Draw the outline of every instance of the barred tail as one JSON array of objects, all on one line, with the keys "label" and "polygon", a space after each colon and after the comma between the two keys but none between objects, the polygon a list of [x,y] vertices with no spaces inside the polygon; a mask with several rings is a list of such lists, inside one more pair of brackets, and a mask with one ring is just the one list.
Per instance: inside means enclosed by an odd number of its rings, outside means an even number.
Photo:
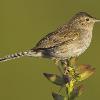
[{"label": "barred tail", "polygon": [[0,62],[4,62],[10,60],[18,58],[25,56],[32,56],[37,57],[41,57],[41,52],[37,52],[32,50],[28,50],[30,51],[16,53],[14,54],[9,55],[2,58],[0,58]]}]

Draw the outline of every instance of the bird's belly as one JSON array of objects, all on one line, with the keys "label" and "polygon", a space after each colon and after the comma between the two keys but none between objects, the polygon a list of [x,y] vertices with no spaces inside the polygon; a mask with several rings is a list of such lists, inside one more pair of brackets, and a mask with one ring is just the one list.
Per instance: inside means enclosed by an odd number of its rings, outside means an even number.
[{"label": "bird's belly", "polygon": [[54,56],[60,59],[67,59],[72,57],[76,57],[83,53],[89,46],[91,42],[92,35],[91,38],[89,38],[87,37],[82,40],[75,41],[72,43],[67,45],[65,44],[60,46],[54,50],[55,52],[54,51]]},{"label": "bird's belly", "polygon": [[64,47],[61,47],[57,50],[54,52],[54,56],[60,59],[67,59],[72,57],[76,57],[83,53],[87,48],[86,46],[80,45],[80,46],[76,44],[71,44],[67,46],[63,48]]}]

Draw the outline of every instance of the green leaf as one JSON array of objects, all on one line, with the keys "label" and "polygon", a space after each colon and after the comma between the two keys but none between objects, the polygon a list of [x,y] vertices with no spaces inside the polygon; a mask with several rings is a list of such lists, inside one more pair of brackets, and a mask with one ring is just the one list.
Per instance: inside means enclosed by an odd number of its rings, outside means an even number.
[{"label": "green leaf", "polygon": [[61,77],[55,74],[53,74],[43,73],[46,78],[53,83],[57,85],[63,86],[65,83],[64,77]]},{"label": "green leaf", "polygon": [[79,80],[80,81],[84,80],[91,76],[95,71],[95,68],[93,68],[89,65],[80,65],[79,68],[79,74],[80,72],[79,77],[80,77]]},{"label": "green leaf", "polygon": [[83,85],[81,85],[74,87],[74,88],[71,94],[70,95],[70,100],[74,100],[75,98],[79,96],[83,93],[84,89]]},{"label": "green leaf", "polygon": [[67,98],[58,94],[54,93],[52,93],[52,95],[54,99],[55,100],[67,100]]}]

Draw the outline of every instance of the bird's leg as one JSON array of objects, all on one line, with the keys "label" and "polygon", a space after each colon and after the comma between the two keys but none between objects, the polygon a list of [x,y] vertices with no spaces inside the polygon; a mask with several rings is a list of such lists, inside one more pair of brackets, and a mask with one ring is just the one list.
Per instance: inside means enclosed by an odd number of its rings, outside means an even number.
[{"label": "bird's leg", "polygon": [[65,60],[61,60],[61,64],[64,68],[67,67],[68,67],[68,60],[67,59]]},{"label": "bird's leg", "polygon": [[61,60],[61,64],[63,68],[64,75],[66,75],[68,73],[68,69],[69,63],[67,59],[65,60]]},{"label": "bird's leg", "polygon": [[75,71],[74,70],[77,65],[77,58],[76,57],[72,57],[72,58],[64,60],[61,61],[61,62],[62,67],[63,65],[64,75],[68,74],[71,70]]}]

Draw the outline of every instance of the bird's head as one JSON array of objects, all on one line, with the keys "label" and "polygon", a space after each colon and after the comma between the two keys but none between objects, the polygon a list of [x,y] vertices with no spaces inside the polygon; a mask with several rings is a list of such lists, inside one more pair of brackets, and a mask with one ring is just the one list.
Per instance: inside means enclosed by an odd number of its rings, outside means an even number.
[{"label": "bird's head", "polygon": [[89,30],[93,29],[94,23],[96,22],[100,22],[100,20],[98,20],[94,17],[93,17],[87,13],[85,12],[80,12],[76,14],[75,14],[74,18],[73,16],[69,23],[70,24],[76,28],[83,29],[89,29]]}]

